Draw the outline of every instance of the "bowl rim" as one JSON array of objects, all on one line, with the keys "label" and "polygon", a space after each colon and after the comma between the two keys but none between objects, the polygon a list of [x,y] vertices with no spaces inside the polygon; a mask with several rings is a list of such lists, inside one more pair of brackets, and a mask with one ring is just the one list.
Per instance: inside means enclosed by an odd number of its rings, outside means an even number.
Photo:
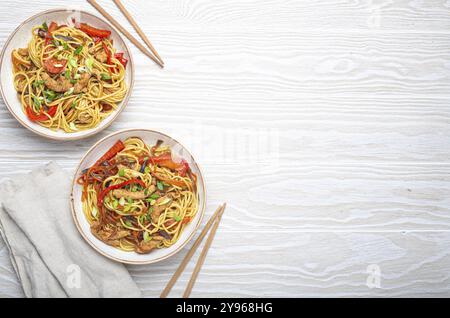
[{"label": "bowl rim", "polygon": [[105,125],[98,130],[98,126],[88,130],[86,130],[86,133],[78,136],[74,136],[69,133],[64,133],[67,135],[59,136],[55,136],[41,132],[34,128],[26,122],[19,118],[9,103],[3,90],[3,83],[0,75],[0,93],[5,104],[8,110],[15,119],[25,128],[40,136],[51,140],[68,141],[78,140],[93,136],[107,128],[113,123],[128,104],[134,85],[135,78],[134,69],[134,62],[130,48],[119,31],[109,22],[101,17],[83,9],[66,7],[68,8],[59,7],[57,8],[41,11],[29,17],[19,24],[9,36],[3,46],[0,55],[0,65],[2,62],[7,48],[16,34],[25,24],[38,17],[50,13],[72,11],[77,11],[82,13],[99,19],[111,29],[114,30],[123,43],[129,57],[130,73],[130,84],[126,95],[122,102],[122,106],[118,109],[116,111]]},{"label": "bowl rim", "polygon": [[[192,239],[201,225],[205,213],[207,197],[207,191],[202,170],[189,150],[177,140],[166,134],[152,129],[140,128],[131,128],[127,129],[123,129],[112,133],[104,137],[95,143],[83,156],[80,160],[75,170],[72,182],[69,199],[72,217],[79,233],[89,245],[102,255],[112,260],[122,263],[136,265],[142,265],[155,263],[166,259],[180,252]],[[197,223],[191,233],[183,243],[176,249],[164,256],[151,260],[138,261],[126,260],[112,256],[96,246],[91,241],[83,231],[78,221],[76,214],[75,207],[74,188],[78,185],[76,181],[78,172],[82,164],[88,155],[99,145],[106,140],[117,135],[127,132],[142,132],[146,132],[159,134],[182,146],[183,150],[187,152],[192,159],[199,172],[198,181],[200,181],[204,190],[204,198],[202,206],[199,206],[197,213],[201,213]]]}]

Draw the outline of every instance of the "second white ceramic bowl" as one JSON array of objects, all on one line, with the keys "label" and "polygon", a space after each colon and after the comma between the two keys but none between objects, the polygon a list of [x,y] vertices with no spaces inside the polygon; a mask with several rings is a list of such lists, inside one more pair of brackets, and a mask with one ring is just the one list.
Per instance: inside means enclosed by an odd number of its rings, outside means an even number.
[{"label": "second white ceramic bowl", "polygon": [[[206,190],[202,173],[198,165],[192,156],[184,146],[169,136],[156,131],[145,129],[127,129],[111,134],[94,144],[82,159],[75,172],[70,200],[73,217],[76,225],[80,233],[87,242],[96,250],[103,255],[113,260],[124,263],[133,264],[145,264],[154,263],[166,259],[181,250],[189,241],[194,235],[201,222],[205,210],[206,200]],[[177,242],[173,245],[167,248],[156,249],[147,254],[140,254],[133,252],[126,252],[106,244],[98,239],[91,233],[89,224],[83,212],[81,199],[82,193],[82,186],[75,182],[83,170],[90,167],[119,139],[123,141],[129,137],[139,137],[146,143],[153,146],[157,140],[162,140],[164,144],[171,147],[173,157],[179,159],[183,158],[188,162],[192,170],[197,176],[197,184],[199,203],[199,209],[196,214],[194,219],[187,225]]]}]

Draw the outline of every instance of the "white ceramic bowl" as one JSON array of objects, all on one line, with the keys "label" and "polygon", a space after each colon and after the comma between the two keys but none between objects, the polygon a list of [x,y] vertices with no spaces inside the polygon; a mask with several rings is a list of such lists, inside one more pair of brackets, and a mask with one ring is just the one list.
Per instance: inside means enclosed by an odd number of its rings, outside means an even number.
[{"label": "white ceramic bowl", "polygon": [[[92,146],[82,159],[76,170],[73,181],[70,201],[73,217],[76,225],[83,238],[98,252],[111,259],[119,262],[131,264],[147,264],[157,262],[165,259],[173,255],[182,249],[189,241],[192,238],[200,224],[204,214],[206,201],[206,191],[202,174],[199,167],[190,153],[178,142],[172,138],[164,134],[152,130],[144,129],[127,129],[109,135],[102,139]],[[156,249],[147,254],[140,254],[133,252],[126,252],[106,244],[98,239],[91,233],[89,224],[83,212],[81,199],[82,191],[82,186],[76,182],[82,171],[91,166],[119,139],[123,141],[127,138],[132,136],[139,137],[148,144],[154,145],[158,139],[163,140],[165,145],[170,145],[173,157],[177,159],[182,158],[188,162],[192,170],[198,177],[197,184],[199,199],[199,208],[194,219],[187,226],[176,243],[168,248]]]},{"label": "white ceramic bowl", "polygon": [[[94,135],[109,126],[116,118],[125,107],[129,99],[133,87],[134,79],[134,66],[131,54],[127,45],[117,30],[107,22],[91,13],[82,10],[72,9],[54,9],[39,13],[27,19],[17,27],[7,40],[2,50],[0,57],[0,92],[7,107],[11,113],[23,126],[39,135],[52,139],[61,140],[72,140],[79,139]],[[17,48],[26,47],[31,38],[31,31],[33,26],[40,25],[46,20],[48,24],[52,21],[62,24],[73,25],[72,18],[75,18],[77,22],[84,22],[98,28],[111,30],[111,38],[114,42],[114,47],[119,51],[124,52],[124,56],[129,60],[126,70],[126,79],[128,91],[124,99],[118,106],[117,110],[101,122],[97,127],[87,130],[71,133],[64,132],[63,130],[54,131],[39,125],[29,120],[22,109],[19,97],[13,85],[13,77],[11,57],[12,50]]]}]

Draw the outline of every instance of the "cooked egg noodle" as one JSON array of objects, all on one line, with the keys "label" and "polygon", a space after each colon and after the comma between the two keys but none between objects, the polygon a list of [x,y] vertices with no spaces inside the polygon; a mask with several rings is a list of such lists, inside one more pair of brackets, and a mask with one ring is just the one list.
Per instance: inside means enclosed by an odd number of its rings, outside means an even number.
[{"label": "cooked egg noodle", "polygon": [[[152,163],[148,158],[155,154],[171,151],[167,146],[157,148],[153,154],[151,148],[139,138],[131,137],[124,141],[125,148],[112,159],[119,169],[117,173],[106,177],[101,184],[92,182],[87,185],[87,195],[83,202],[83,211],[89,223],[95,227],[100,223],[103,227],[108,227],[116,232],[127,230],[130,234],[118,240],[103,241],[125,251],[135,251],[138,245],[147,243],[157,238],[158,240],[157,248],[169,247],[177,242],[184,229],[195,216],[198,209],[198,195],[192,179],[187,176],[180,176],[178,172]],[[143,181],[148,189],[156,180],[155,175],[162,176],[167,180],[176,180],[185,183],[184,187],[165,184],[164,191],[157,189],[153,194],[148,192],[145,199],[129,199],[114,197],[114,191],[109,191],[103,199],[103,211],[99,211],[98,202],[99,193],[104,189],[110,186],[119,184],[129,180],[136,179]],[[159,205],[155,193],[160,193],[161,203],[169,202],[156,220],[152,218],[153,210]],[[146,190],[132,184],[126,187],[127,191],[141,192]],[[143,162],[147,163],[146,168],[142,168]],[[171,200],[163,200],[169,196]],[[102,217],[101,213],[105,213],[105,217]],[[164,239],[160,240],[162,235]]]},{"label": "cooked egg noodle", "polygon": [[[106,56],[102,41],[95,42],[93,38],[75,27],[63,26],[52,32],[53,41],[47,41],[37,34],[41,26],[37,26],[32,29],[32,36],[25,53],[19,54],[20,49],[12,52],[14,80],[14,87],[19,93],[23,111],[27,115],[26,108],[31,108],[33,114],[44,114],[47,118],[43,120],[36,120],[36,123],[44,127],[54,130],[62,129],[66,132],[74,132],[94,128],[104,119],[117,109],[117,105],[125,98],[127,91],[127,86],[125,82],[125,68],[114,56],[115,50],[110,39],[102,39],[111,54],[111,64],[101,60],[97,56]],[[85,87],[77,94],[70,90],[58,93],[50,90],[44,82],[42,75],[46,71],[44,64],[47,59],[55,59],[66,64],[65,69],[68,73],[73,87],[84,73],[89,73],[90,77]],[[57,105],[56,113],[52,116],[47,113],[48,109]],[[62,76],[66,75],[64,70]]]}]

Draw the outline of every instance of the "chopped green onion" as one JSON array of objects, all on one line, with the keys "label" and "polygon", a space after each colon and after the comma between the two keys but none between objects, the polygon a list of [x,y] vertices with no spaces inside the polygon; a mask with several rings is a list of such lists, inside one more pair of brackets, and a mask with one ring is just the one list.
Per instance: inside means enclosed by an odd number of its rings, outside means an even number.
[{"label": "chopped green onion", "polygon": [[155,200],[159,198],[160,197],[157,193],[153,193],[150,197],[150,199]]},{"label": "chopped green onion", "polygon": [[71,74],[69,69],[66,69],[65,72],[65,77],[66,79],[70,79],[70,76]]},{"label": "chopped green onion", "polygon": [[77,60],[73,57],[70,57],[68,60],[69,65],[73,67],[73,68],[77,68],[78,66]]},{"label": "chopped green onion", "polygon": [[175,221],[179,222],[180,220],[181,222],[181,217],[177,215],[174,217]]},{"label": "chopped green onion", "polygon": [[81,74],[77,73],[74,75],[74,79],[80,79],[81,78]]},{"label": "chopped green onion", "polygon": [[133,198],[132,200],[129,196],[127,199],[127,202],[130,204],[134,203],[133,202]]},{"label": "chopped green onion", "polygon": [[71,108],[76,108],[77,102],[76,104],[76,100],[74,100],[71,104]]},{"label": "chopped green onion", "polygon": [[65,50],[69,50],[69,48],[68,44],[64,41],[60,41],[60,42]]},{"label": "chopped green onion", "polygon": [[112,204],[114,208],[117,208],[119,203],[119,201],[115,199],[114,198],[113,204]]},{"label": "chopped green onion", "polygon": [[102,80],[110,80],[111,78],[111,76],[109,74],[105,73],[101,73],[101,75],[100,75]]},{"label": "chopped green onion", "polygon": [[35,89],[36,88],[42,86],[44,84],[44,80],[35,80],[32,85]]},{"label": "chopped green onion", "polygon": [[128,205],[124,207],[123,211],[126,212],[130,210],[131,208],[132,207]]},{"label": "chopped green onion", "polygon": [[33,96],[33,102],[36,107],[40,108],[41,106],[41,101],[35,96]]},{"label": "chopped green onion", "polygon": [[125,204],[125,198],[123,197],[121,197],[119,201],[119,204],[122,206],[126,205]]},{"label": "chopped green onion", "polygon": [[164,190],[164,187],[162,182],[158,181],[157,182],[157,188],[162,191]]},{"label": "chopped green onion", "polygon": [[83,48],[83,46],[81,45],[79,46],[78,46],[74,52],[74,55],[79,55],[81,52]]},{"label": "chopped green onion", "polygon": [[131,221],[127,220],[124,222],[128,227],[132,227],[132,225]]},{"label": "chopped green onion", "polygon": [[68,88],[70,89],[68,90],[64,93],[64,96],[68,96],[72,94],[74,90],[74,87],[70,87],[72,88]]},{"label": "chopped green onion", "polygon": [[118,175],[121,177],[124,177],[125,173],[125,170],[123,169],[119,169]]},{"label": "chopped green onion", "polygon": [[55,99],[56,95],[56,93],[54,91],[50,90],[45,90],[44,93],[45,96],[49,102],[53,101]]},{"label": "chopped green onion", "polygon": [[70,83],[72,84],[76,84],[77,82],[78,81],[74,79],[70,79]]},{"label": "chopped green onion", "polygon": [[48,26],[46,22],[45,21],[42,25],[42,28],[46,31],[48,31]]},{"label": "chopped green onion", "polygon": [[75,131],[78,130],[75,124],[73,123],[75,122],[70,122],[69,127],[72,128],[70,129]]},{"label": "chopped green onion", "polygon": [[92,57],[88,57],[90,58],[86,59],[85,63],[87,68],[90,70],[88,71],[92,71],[93,63],[94,63],[94,59]]},{"label": "chopped green onion", "polygon": [[144,241],[147,242],[151,240],[151,237],[147,231],[144,231],[143,236]]},{"label": "chopped green onion", "polygon": [[150,167],[146,166],[148,167],[145,167],[144,171],[146,174],[150,173]]}]

